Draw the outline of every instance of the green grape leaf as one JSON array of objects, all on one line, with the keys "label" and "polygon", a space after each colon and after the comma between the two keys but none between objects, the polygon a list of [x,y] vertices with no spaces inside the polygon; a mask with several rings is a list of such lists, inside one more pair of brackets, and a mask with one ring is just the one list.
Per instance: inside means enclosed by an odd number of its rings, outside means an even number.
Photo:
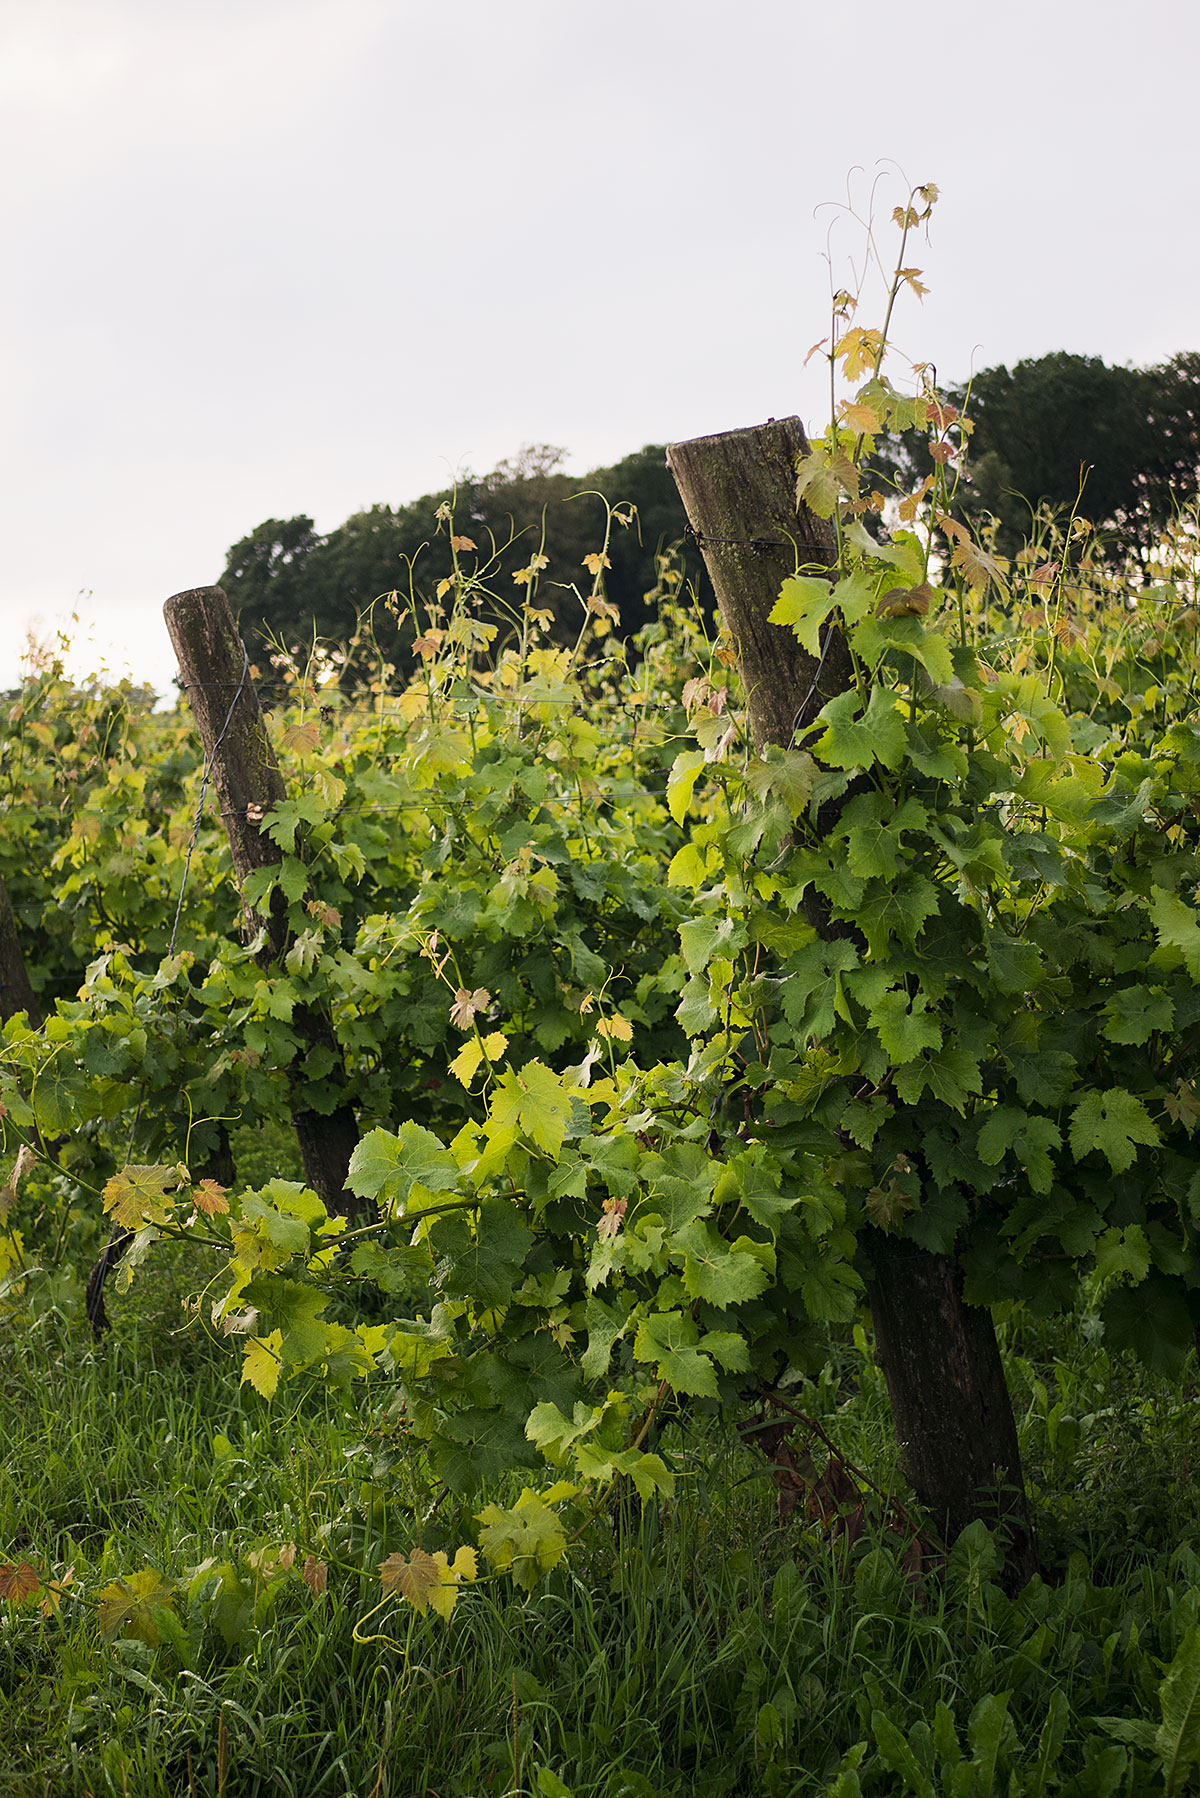
[{"label": "green grape leaf", "polygon": [[491,1101],[486,1129],[489,1140],[499,1144],[511,1145],[521,1131],[550,1157],[557,1160],[573,1116],[569,1079],[555,1074],[539,1060],[531,1060],[518,1071],[506,1069],[499,1079]]},{"label": "green grape leaf", "polygon": [[832,1249],[817,1254],[811,1250],[805,1258],[799,1280],[799,1290],[809,1317],[817,1323],[846,1323],[853,1317],[862,1297],[862,1281],[853,1268]]},{"label": "green grape leaf", "polygon": [[614,1347],[624,1334],[630,1320],[618,1307],[608,1305],[594,1293],[587,1298],[584,1323],[589,1343],[581,1359],[581,1370],[587,1381],[598,1381],[607,1375]]},{"label": "green grape leaf", "polygon": [[1200,921],[1195,910],[1172,893],[1154,886],[1151,890],[1152,901],[1149,911],[1162,949],[1174,950],[1181,956],[1191,978],[1200,982]]},{"label": "green grape leaf", "polygon": [[272,1274],[258,1276],[245,1287],[243,1295],[247,1303],[259,1309],[275,1327],[271,1339],[279,1336],[278,1352],[280,1363],[289,1366],[305,1366],[320,1359],[328,1346],[330,1327],[321,1317],[328,1304],[328,1296],[314,1286]]},{"label": "green grape leaf", "polygon": [[873,670],[889,652],[899,652],[923,665],[935,687],[948,687],[955,678],[950,646],[944,637],[937,632],[926,629],[918,616],[910,614],[902,616],[884,616],[865,619],[853,632],[854,653]]},{"label": "green grape leaf", "polygon": [[726,1244],[711,1222],[696,1220],[674,1234],[669,1245],[674,1258],[682,1257],[684,1286],[689,1298],[703,1300],[721,1308],[756,1298],[770,1283],[770,1276],[758,1258],[743,1247]]},{"label": "green grape leaf", "polygon": [[667,784],[667,796],[668,808],[675,823],[682,825],[692,798],[696,781],[705,764],[706,757],[703,750],[683,751],[675,759]]},{"label": "green grape leaf", "polygon": [[723,917],[718,913],[711,913],[687,921],[680,926],[679,935],[684,961],[690,974],[701,973],[714,958],[731,959],[746,945],[746,929],[732,917]]},{"label": "green grape leaf", "polygon": [[1118,989],[1112,993],[1105,1007],[1103,1033],[1109,1040],[1120,1044],[1137,1045],[1145,1043],[1153,1032],[1170,1029],[1174,1016],[1174,1008],[1171,1000],[1161,988],[1137,985]]},{"label": "green grape leaf", "polygon": [[126,1577],[119,1577],[101,1590],[98,1596],[99,1623],[102,1637],[108,1642],[120,1636],[138,1640],[153,1648],[160,1644],[161,1634],[155,1612],[174,1610],[175,1597],[155,1570],[148,1568]]},{"label": "green grape leaf", "polygon": [[1043,1116],[1031,1116],[1020,1108],[1000,1106],[988,1115],[980,1130],[977,1142],[977,1153],[986,1166],[998,1166],[1007,1151],[1012,1150],[1025,1168],[1033,1192],[1048,1193],[1052,1188],[1054,1171],[1050,1152],[1062,1146],[1061,1132],[1053,1121]]},{"label": "green grape leaf", "polygon": [[825,725],[824,733],[816,744],[816,754],[827,765],[844,769],[869,768],[877,761],[887,768],[897,768],[903,760],[906,750],[905,723],[895,694],[881,686],[872,686],[866,712],[860,715],[860,702],[856,689],[850,688],[827,703],[817,721]]},{"label": "green grape leaf", "polygon": [[655,1365],[659,1376],[675,1390],[696,1397],[717,1397],[718,1387],[712,1360],[698,1349],[699,1332],[694,1320],[684,1312],[652,1312],[642,1319],[635,1336],[634,1352],[637,1359]]},{"label": "green grape leaf", "polygon": [[840,831],[845,833],[847,859],[852,872],[863,878],[894,879],[905,853],[901,835],[906,829],[923,830],[928,826],[928,815],[923,805],[911,798],[894,811],[889,796],[874,792],[850,803],[840,822]]},{"label": "green grape leaf", "polygon": [[818,658],[821,653],[820,632],[822,624],[837,605],[836,591],[828,578],[795,575],[784,580],[779,596],[768,615],[768,622],[791,628],[811,657]]},{"label": "green grape leaf", "polygon": [[773,744],[764,748],[763,759],[751,759],[745,771],[746,785],[757,800],[764,801],[773,796],[782,801],[793,819],[798,818],[808,803],[820,771],[813,759],[806,751],[782,748]]},{"label": "green grape leaf", "polygon": [[936,1054],[924,1055],[895,1069],[894,1082],[898,1095],[905,1104],[916,1104],[924,1091],[928,1090],[935,1098],[961,1114],[964,1110],[968,1097],[982,1093],[982,1082],[979,1057],[960,1047],[948,1046]]},{"label": "green grape leaf", "polygon": [[1000,993],[1012,994],[1034,990],[1042,981],[1044,972],[1041,954],[1035,945],[997,930],[989,930],[986,935],[985,945],[989,978]]},{"label": "green grape leaf", "polygon": [[892,1065],[901,1065],[913,1060],[924,1051],[941,1049],[942,1031],[936,1019],[928,1014],[926,996],[920,992],[910,1001],[904,989],[892,989],[882,995],[869,1012],[869,1018]]},{"label": "green grape leaf", "polygon": [[507,1303],[519,1281],[522,1265],[533,1241],[533,1235],[512,1201],[502,1196],[487,1200],[481,1205],[473,1234],[466,1249],[454,1257],[444,1276],[446,1291],[468,1296],[481,1306],[491,1307]]},{"label": "green grape leaf", "polygon": [[542,1496],[525,1487],[514,1506],[504,1509],[491,1502],[477,1516],[480,1523],[479,1546],[485,1557],[498,1572],[510,1574],[516,1584],[526,1590],[534,1590],[543,1575],[559,1563],[566,1551],[567,1541],[564,1526],[549,1505],[574,1494],[575,1488],[560,1483]]},{"label": "green grape leaf", "polygon": [[1177,1378],[1194,1343],[1191,1319],[1177,1281],[1152,1270],[1146,1278],[1133,1284],[1118,1284],[1105,1298],[1100,1309],[1107,1341],[1115,1348],[1132,1351],[1152,1372],[1172,1379]]},{"label": "green grape leaf", "polygon": [[455,1191],[462,1177],[456,1160],[433,1133],[412,1121],[406,1121],[394,1134],[377,1127],[360,1141],[351,1156],[347,1184],[358,1197],[375,1199],[382,1210],[389,1210],[395,1215],[402,1215],[416,1186],[428,1194]]},{"label": "green grape leaf", "polygon": [[900,879],[892,886],[879,884],[859,907],[857,920],[866,936],[871,957],[876,960],[886,960],[889,943],[897,939],[907,944],[914,943],[926,919],[938,911],[938,893],[933,884],[921,874]]},{"label": "green grape leaf", "polygon": [[1114,1172],[1124,1172],[1133,1164],[1137,1153],[1136,1145],[1156,1146],[1160,1140],[1160,1133],[1140,1099],[1119,1087],[1103,1092],[1089,1092],[1072,1110],[1070,1128],[1070,1147],[1077,1160],[1093,1150],[1100,1150],[1106,1157]]}]

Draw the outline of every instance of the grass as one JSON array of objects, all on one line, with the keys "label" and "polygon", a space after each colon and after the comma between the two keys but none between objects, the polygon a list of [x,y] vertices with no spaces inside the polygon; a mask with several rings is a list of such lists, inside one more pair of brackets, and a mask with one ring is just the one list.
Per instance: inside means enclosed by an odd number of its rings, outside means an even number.
[{"label": "grass", "polygon": [[[960,1791],[1164,1791],[1153,1753],[1132,1754],[1096,1718],[1157,1719],[1163,1671],[1200,1615],[1194,1488],[1195,1396],[1115,1362],[1081,1325],[1006,1324],[1005,1345],[1047,1573],[1014,1602],[994,1584],[994,1549],[983,1531],[960,1540],[940,1578],[908,1579],[878,1519],[849,1551],[799,1514],[782,1521],[762,1461],[703,1424],[670,1444],[682,1473],[677,1502],[598,1524],[533,1595],[486,1583],[465,1592],[449,1624],[396,1607],[362,1624],[380,1596],[376,1565],[392,1548],[408,1549],[434,1494],[419,1459],[382,1429],[364,1431],[364,1394],[315,1392],[289,1412],[238,1389],[228,1348],[180,1327],[182,1289],[167,1257],[113,1306],[115,1332],[94,1350],[67,1306],[8,1320],[0,1355],[0,1535],[6,1556],[76,1573],[55,1617],[29,1603],[0,1609],[0,1794],[336,1798],[535,1793],[542,1798],[853,1792]],[[894,1479],[883,1385],[860,1333],[798,1397],[852,1460]],[[113,1580],[150,1568],[180,1590],[162,1643],[101,1639],[96,1597]],[[207,1560],[236,1566],[246,1601],[240,1619],[187,1576]],[[444,1502],[422,1532],[426,1547],[451,1547],[470,1536],[470,1507]],[[255,1576],[251,1556],[295,1543],[296,1569]],[[309,1552],[328,1562],[328,1591],[316,1597],[295,1571]]]}]

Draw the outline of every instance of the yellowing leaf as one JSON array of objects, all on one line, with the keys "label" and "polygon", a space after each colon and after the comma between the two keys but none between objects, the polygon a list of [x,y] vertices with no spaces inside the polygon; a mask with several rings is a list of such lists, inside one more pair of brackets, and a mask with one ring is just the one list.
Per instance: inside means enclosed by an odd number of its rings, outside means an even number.
[{"label": "yellowing leaf", "polygon": [[846,379],[852,381],[864,374],[873,373],[878,359],[883,349],[883,335],[878,329],[862,327],[851,327],[833,346],[832,356],[842,359]]},{"label": "yellowing leaf", "polygon": [[450,1063],[450,1070],[464,1087],[469,1087],[482,1061],[486,1058],[489,1062],[501,1059],[507,1047],[508,1039],[504,1032],[495,1032],[482,1039],[475,1035],[465,1043],[459,1053]]},{"label": "yellowing leaf", "polygon": [[565,1531],[559,1519],[545,1501],[573,1495],[574,1489],[560,1482],[549,1492],[541,1496],[526,1487],[515,1504],[506,1510],[490,1503],[478,1515],[482,1527],[479,1538],[481,1550],[498,1572],[509,1572],[517,1584],[527,1590],[534,1589],[544,1572],[551,1570],[563,1557],[567,1544]]},{"label": "yellowing leaf", "polygon": [[607,1018],[601,1018],[596,1022],[596,1034],[611,1041],[631,1042],[633,1033],[632,1023],[618,1014]]},{"label": "yellowing leaf", "polygon": [[456,553],[475,551],[477,547],[476,543],[469,536],[452,536],[451,541],[452,550]]},{"label": "yellowing leaf", "polygon": [[283,731],[282,742],[285,749],[299,754],[310,753],[318,747],[320,735],[319,723],[314,719],[301,723],[297,722],[289,726]]},{"label": "yellowing leaf", "polygon": [[898,269],[898,276],[908,284],[910,288],[919,298],[923,298],[929,291],[928,286],[919,279],[923,271],[914,267]]},{"label": "yellowing leaf", "polygon": [[422,1615],[430,1608],[447,1621],[457,1600],[459,1585],[464,1581],[473,1581],[477,1575],[476,1551],[470,1546],[459,1547],[452,1564],[443,1550],[429,1553],[418,1547],[406,1558],[395,1552],[378,1566],[384,1594],[399,1593]]},{"label": "yellowing leaf", "polygon": [[136,1231],[147,1223],[163,1223],[173,1208],[167,1192],[179,1183],[177,1168],[159,1165],[130,1164],[111,1177],[103,1188],[103,1209],[122,1227]]},{"label": "yellowing leaf", "polygon": [[477,1013],[487,1008],[491,1001],[491,996],[487,989],[481,987],[471,992],[464,988],[457,989],[454,1002],[449,1013],[451,1022],[464,1031],[470,1028]]},{"label": "yellowing leaf", "polygon": [[61,1597],[74,1581],[74,1568],[72,1564],[58,1580],[47,1580],[44,1585],[42,1597],[39,1602],[39,1610],[44,1617],[57,1614]]},{"label": "yellowing leaf", "polygon": [[306,1558],[301,1576],[315,1597],[322,1595],[327,1590],[327,1564],[310,1554]]},{"label": "yellowing leaf", "polygon": [[127,1578],[118,1578],[99,1593],[99,1620],[102,1637],[108,1642],[119,1636],[131,1637],[154,1647],[160,1643],[160,1635],[154,1614],[157,1609],[174,1609],[174,1597],[155,1570],[146,1569]]},{"label": "yellowing leaf", "polygon": [[877,412],[869,405],[863,402],[851,401],[844,401],[839,408],[843,422],[851,429],[858,433],[873,435],[879,432],[882,422]]},{"label": "yellowing leaf", "polygon": [[473,1036],[463,1044],[459,1052],[449,1064],[450,1071],[465,1088],[469,1088],[483,1058],[482,1042],[477,1037]]},{"label": "yellowing leaf", "polygon": [[229,1212],[229,1207],[226,1193],[227,1189],[214,1180],[206,1177],[193,1192],[192,1199],[194,1207],[208,1217]]},{"label": "yellowing leaf", "polygon": [[267,1338],[249,1337],[244,1344],[244,1358],[241,1383],[249,1382],[264,1399],[270,1400],[277,1390],[280,1373],[280,1352],[282,1337],[280,1330],[274,1330]]},{"label": "yellowing leaf", "polygon": [[594,578],[598,576],[603,568],[611,568],[611,562],[607,556],[599,552],[592,552],[584,557],[582,564]]}]

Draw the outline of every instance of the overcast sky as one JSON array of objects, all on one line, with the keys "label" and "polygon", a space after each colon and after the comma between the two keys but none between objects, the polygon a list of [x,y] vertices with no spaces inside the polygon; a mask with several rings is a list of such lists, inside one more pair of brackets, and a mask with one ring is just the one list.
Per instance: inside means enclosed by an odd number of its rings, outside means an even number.
[{"label": "overcast sky", "polygon": [[[0,544],[0,688],[14,682],[26,629],[50,631],[74,609],[114,664],[165,687],[174,668],[159,609],[170,592],[218,578],[228,546],[266,517],[310,513],[324,530],[372,502],[403,503],[540,440],[564,446],[577,473],[638,448],[796,412],[821,427],[822,373],[803,358],[827,327],[829,227],[850,171],[890,159],[943,194],[917,260],[932,291],[899,319],[901,346],[945,377],[1062,348],[1142,365],[1200,345],[1200,215],[1195,90],[1200,61],[1200,8],[1185,0],[1024,0],[916,9],[870,0],[306,0],[0,0],[3,457]],[[846,225],[832,235],[837,281],[862,237]]]}]

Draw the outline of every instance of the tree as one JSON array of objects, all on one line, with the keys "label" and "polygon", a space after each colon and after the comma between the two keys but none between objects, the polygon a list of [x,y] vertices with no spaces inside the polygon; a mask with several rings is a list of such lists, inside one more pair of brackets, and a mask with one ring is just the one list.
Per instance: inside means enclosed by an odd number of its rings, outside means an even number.
[{"label": "tree", "polygon": [[[492,564],[486,582],[502,599],[518,593],[513,578],[539,552],[548,559],[538,578],[539,603],[555,614],[552,633],[559,641],[573,641],[583,620],[583,597],[592,584],[583,559],[602,548],[608,526],[606,499],[627,523],[615,522],[609,531],[606,595],[617,606],[623,631],[635,631],[653,615],[645,597],[656,585],[656,554],[685,537],[686,521],[660,446],[650,446],[577,479],[562,472],[563,451],[551,445],[530,445],[483,477],[468,475],[455,488],[424,496],[404,507],[374,504],[322,537],[307,516],[264,522],[231,549],[221,579],[248,642],[276,643],[303,662],[318,639],[344,657],[363,618],[383,653],[404,661],[409,590],[429,599],[453,569],[450,535],[439,509],[453,506],[455,536],[470,539],[477,564]],[[685,574],[706,590],[706,576],[695,552],[685,559]]]},{"label": "tree", "polygon": [[1098,358],[1060,352],[983,372],[952,396],[975,421],[961,501],[968,516],[990,510],[1000,521],[1000,546],[1011,554],[1025,539],[1033,511],[1042,503],[1067,513],[1075,506],[1105,533],[1113,560],[1145,560],[1156,536],[1200,489],[1200,357],[1191,352],[1149,369],[1110,367]]},{"label": "tree", "polygon": [[[1145,565],[1156,538],[1200,492],[1200,353],[1186,352],[1151,368],[1111,367],[1098,358],[1060,351],[1043,357],[983,370],[970,383],[948,390],[947,398],[973,422],[970,449],[954,508],[973,524],[989,513],[998,521],[997,547],[1012,556],[1024,545],[1036,509],[1047,505],[1065,517],[1075,508],[1098,528],[1105,553],[1118,565],[1132,560]],[[920,432],[908,432],[881,442],[870,464],[877,477],[902,484],[930,473],[929,442]]]}]

